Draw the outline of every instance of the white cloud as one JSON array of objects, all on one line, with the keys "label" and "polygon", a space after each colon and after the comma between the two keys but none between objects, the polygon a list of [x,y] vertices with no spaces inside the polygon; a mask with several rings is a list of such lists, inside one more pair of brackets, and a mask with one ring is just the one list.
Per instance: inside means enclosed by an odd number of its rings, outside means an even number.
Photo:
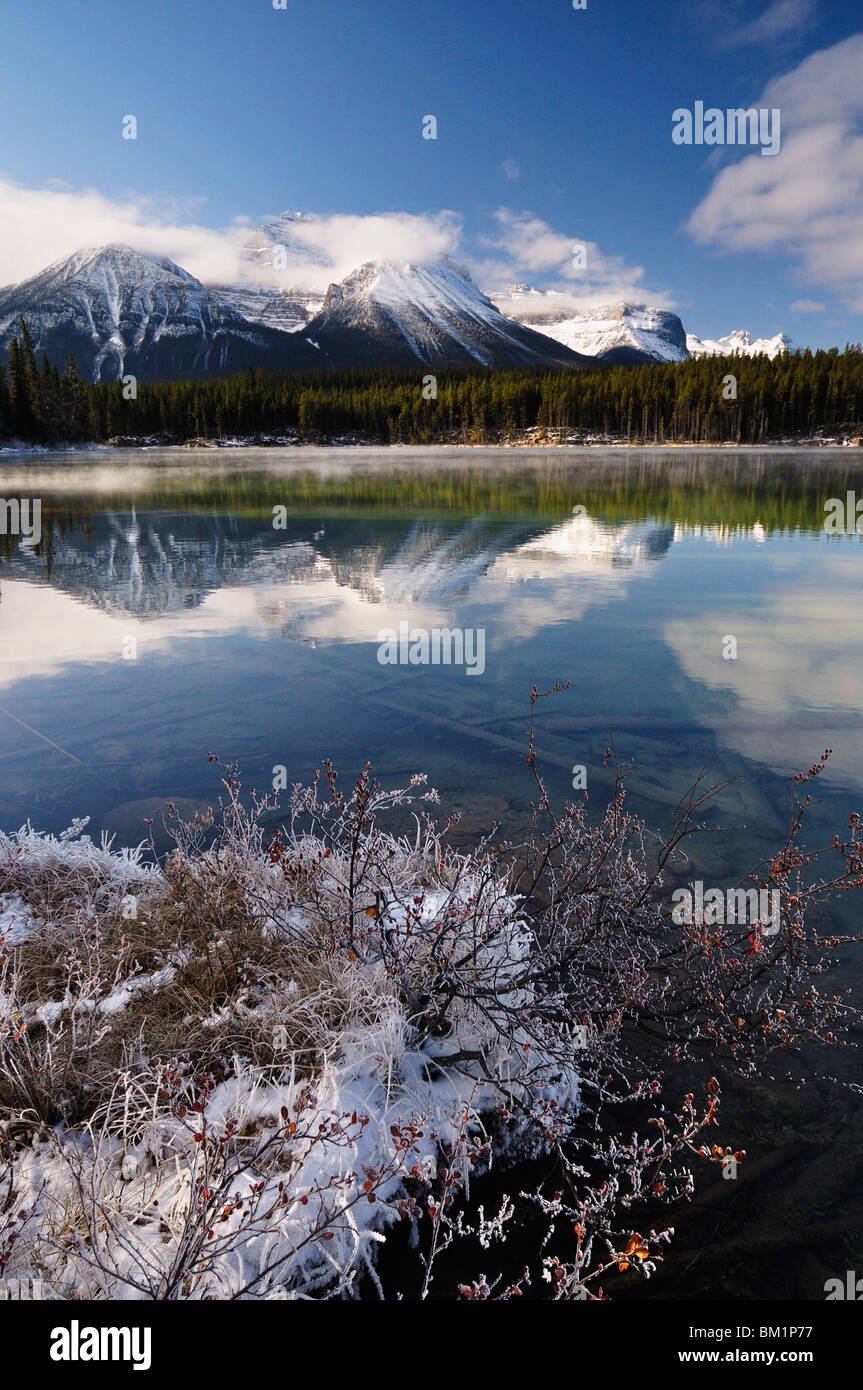
[{"label": "white cloud", "polygon": [[0,205],[4,210],[0,223],[0,282],[7,284],[27,278],[53,262],[82,248],[117,242],[129,244],[143,252],[172,258],[201,279],[220,279],[236,270],[240,243],[248,233],[248,226],[239,222],[229,228],[217,231],[183,219],[180,209],[132,194],[120,199],[110,199],[92,189],[76,190],[57,184],[41,189],[30,189],[0,178]]},{"label": "white cloud", "polygon": [[522,171],[514,159],[509,157],[501,164],[500,169],[508,181],[517,181],[521,176]]},{"label": "white cloud", "polygon": [[[32,190],[0,178],[0,285],[22,281],[56,261],[84,247],[123,242],[140,251],[169,258],[208,284],[231,283],[244,279],[320,292],[371,259],[434,263],[445,255],[467,264],[479,286],[492,289],[527,280],[539,288],[561,291],[572,309],[596,307],[626,299],[670,308],[669,294],[644,287],[642,266],[629,266],[619,257],[604,255],[596,243],[561,233],[528,211],[498,210],[494,215],[495,231],[466,246],[461,215],[449,210],[420,214],[393,211],[370,215],[306,215],[288,220],[278,228],[287,246],[284,264],[273,265],[271,235],[256,236],[249,217],[237,218],[228,228],[208,228],[195,220],[201,209],[134,195],[111,199],[92,189],[79,190],[60,184]],[[577,245],[586,248],[586,266],[576,269],[572,255]],[[243,253],[251,237],[262,250],[257,260]]]},{"label": "white cloud", "polygon": [[[644,269],[640,266],[629,266],[620,257],[604,255],[596,243],[577,236],[564,235],[530,212],[501,208],[495,214],[498,230],[497,236],[480,238],[480,245],[497,254],[472,261],[473,277],[485,287],[496,290],[509,284],[527,281],[539,288],[556,290],[561,296],[560,305],[578,310],[599,307],[623,300],[647,303],[656,307],[671,307],[673,302],[666,291],[648,289],[643,283]],[[576,248],[584,248],[584,264],[575,256]],[[507,312],[498,294],[494,301]]]},{"label": "white cloud", "polygon": [[435,262],[445,255],[459,255],[462,236],[461,219],[454,212],[443,211],[433,214],[418,215],[399,212],[392,212],[365,216],[340,214],[324,217],[312,215],[290,225],[290,240],[300,243],[314,259],[289,258],[286,268],[271,279],[287,281],[304,288],[324,288],[333,281],[339,281],[366,262],[380,259],[417,262]]},{"label": "white cloud", "polygon": [[796,36],[811,25],[817,6],[817,0],[774,0],[762,14],[745,23],[738,23],[734,17],[726,12],[722,18],[720,46],[726,48],[742,47],[763,44],[772,45],[791,36]]},{"label": "white cloud", "polygon": [[790,310],[795,313],[821,313],[826,312],[826,305],[822,302],[804,298],[800,298],[792,302],[790,306]]},{"label": "white cloud", "polygon": [[[252,229],[248,218],[239,218],[230,226],[219,229],[204,227],[182,213],[189,210],[132,194],[113,200],[92,189],[77,190],[56,183],[41,189],[30,189],[0,178],[0,285],[17,282],[81,248],[120,242],[143,252],[170,258],[207,283],[231,282],[250,272],[240,252]],[[460,219],[447,211],[427,216],[397,212],[368,216],[310,217],[291,226],[291,237],[312,253],[288,262],[288,270],[295,270],[294,284],[316,289],[343,277],[365,261],[377,258],[432,261],[458,251],[461,235]]]},{"label": "white cloud", "polygon": [[863,309],[863,86],[863,33],[814,54],[790,72],[770,82],[755,106],[781,109],[782,146],[778,155],[768,161],[754,154],[721,171],[686,225],[696,240],[729,251],[770,251],[788,255],[802,280],[840,293],[854,312]]}]

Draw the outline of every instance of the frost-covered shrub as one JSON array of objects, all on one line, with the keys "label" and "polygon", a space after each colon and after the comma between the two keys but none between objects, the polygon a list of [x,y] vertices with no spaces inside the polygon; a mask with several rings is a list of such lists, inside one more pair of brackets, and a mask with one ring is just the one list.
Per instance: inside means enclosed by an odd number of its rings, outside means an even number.
[{"label": "frost-covered shrub", "polygon": [[[649,1275],[672,1231],[653,1226],[649,1211],[681,1202],[694,1190],[693,1164],[726,1161],[732,1149],[704,1139],[717,1120],[719,1083],[668,1108],[661,1097],[658,1060],[704,1058],[746,1074],[768,1050],[814,1039],[835,1045],[852,1014],[845,1002],[817,990],[830,945],[803,924],[807,906],[862,882],[857,820],[828,850],[837,867],[826,879],[798,843],[808,798],[796,801],[788,842],[751,879],[783,889],[780,930],[770,938],[697,922],[677,926],[664,907],[662,876],[714,791],[702,777],[675,813],[670,838],[651,861],[640,822],[625,810],[625,769],[617,769],[612,801],[594,824],[582,802],[553,813],[537,770],[532,721],[527,760],[537,779],[535,813],[525,844],[506,847],[485,839],[470,854],[455,851],[433,819],[422,777],[404,791],[383,791],[367,766],[345,796],[330,765],[310,788],[296,788],[274,831],[274,798],[243,797],[233,766],[224,767],[222,812],[185,823],[166,810],[176,847],[164,860],[89,842],[80,823],[57,840],[29,829],[0,838],[0,1206],[0,1255],[14,1276],[38,1276],[56,1297],[140,1298],[322,1297],[375,1286],[374,1250],[394,1222],[411,1222],[420,1265],[413,1292],[428,1294],[442,1250],[460,1235],[473,1234],[484,1250],[506,1240],[521,1206],[531,1203],[546,1230],[534,1262],[514,1284],[477,1278],[460,1286],[464,1298],[514,1297],[541,1273],[555,1298],[600,1297],[608,1272],[630,1268]],[[470,1180],[489,1166],[542,1152],[556,1155],[561,1190],[521,1194],[488,1217]],[[639,1109],[652,1130],[618,1135],[605,1118],[620,1102]]]}]

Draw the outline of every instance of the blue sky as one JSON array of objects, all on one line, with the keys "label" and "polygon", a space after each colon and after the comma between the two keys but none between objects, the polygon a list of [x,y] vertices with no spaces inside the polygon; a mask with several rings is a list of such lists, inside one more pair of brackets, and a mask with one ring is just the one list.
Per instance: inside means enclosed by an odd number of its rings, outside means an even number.
[{"label": "blue sky", "polygon": [[[8,6],[3,17],[4,79],[0,87],[0,224],[0,284],[21,278],[82,244],[120,239],[168,254],[204,279],[229,278],[239,232],[289,208],[315,214],[330,262],[340,273],[376,252],[417,256],[447,251],[465,261],[486,290],[513,279],[566,290],[585,304],[624,294],[677,308],[687,328],[704,336],[746,326],[758,337],[784,330],[797,342],[825,345],[863,338],[863,16],[845,0],[589,0],[582,12],[566,0],[292,0],[280,11],[268,0],[150,0],[138,5],[43,0],[37,5]],[[783,148],[771,159],[750,150],[676,146],[671,139],[672,111],[699,101],[718,107],[781,104]],[[570,246],[581,241],[589,247],[587,273],[573,271]],[[122,117],[137,116],[138,140],[122,140]],[[422,140],[422,118],[437,116],[438,140]]]}]

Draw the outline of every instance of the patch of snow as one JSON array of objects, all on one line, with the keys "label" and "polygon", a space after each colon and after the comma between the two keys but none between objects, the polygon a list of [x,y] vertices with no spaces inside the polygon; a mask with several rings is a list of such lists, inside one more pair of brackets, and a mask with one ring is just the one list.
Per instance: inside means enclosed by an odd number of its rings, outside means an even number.
[{"label": "patch of snow", "polygon": [[[436,1157],[439,1146],[484,1133],[483,1116],[496,1111],[504,1089],[518,1095],[529,1077],[531,1094],[570,1111],[580,1104],[577,1067],[542,1059],[528,1026],[531,992],[516,982],[533,940],[519,900],[488,883],[481,869],[463,874],[453,888],[439,887],[416,896],[416,885],[405,881],[382,915],[383,931],[434,944],[438,921],[467,922],[484,901],[490,937],[469,937],[478,969],[494,969],[499,1007],[508,1015],[507,1031],[494,1027],[495,1000],[476,1009],[467,997],[454,1012],[450,1037],[421,1039],[408,1020],[384,960],[370,961],[354,974],[357,1000],[340,1025],[337,1045],[311,1076],[287,1066],[263,1070],[236,1056],[233,1076],[216,1084],[207,1102],[206,1130],[222,1134],[229,1123],[245,1135],[260,1121],[269,1134],[296,1114],[299,1130],[291,1150],[293,1168],[265,1168],[253,1150],[231,1179],[230,1191],[249,1195],[253,1184],[262,1184],[261,1207],[277,1213],[264,1228],[244,1227],[245,1212],[220,1217],[213,1257],[197,1266],[189,1298],[229,1298],[261,1275],[254,1296],[306,1297],[318,1290],[343,1286],[369,1259],[369,1251],[399,1215],[397,1205],[414,1164]],[[115,1119],[101,1131],[60,1125],[21,1150],[16,1170],[19,1202],[35,1213],[15,1247],[13,1274],[36,1261],[62,1297],[143,1298],[133,1281],[168,1279],[189,1205],[191,1177],[204,1161],[191,1127],[178,1111],[155,1101],[140,1105],[141,1092],[119,1075]],[[40,836],[27,825],[13,836],[0,835],[0,854],[29,857],[36,870],[89,868],[117,894],[135,884],[162,882],[162,870],[142,864],[140,852],[93,845],[77,821],[63,837]],[[40,1241],[41,1224],[62,1221],[82,1189],[111,1212],[111,1276],[93,1276],[92,1261],[79,1258],[76,1243]],[[139,994],[171,983],[173,966],[125,979],[106,998],[83,1001],[110,1019]],[[423,1130],[405,1168],[394,1167],[393,1127],[417,1122]],[[55,1027],[76,1000],[43,1003],[38,1017]],[[482,1072],[448,1064],[449,1056],[482,1055]],[[24,905],[7,894],[2,910],[20,924]],[[365,1198],[367,1175],[379,1170],[385,1174],[373,1200]],[[329,1144],[320,1138],[337,1121],[345,1140]],[[526,1141],[517,1124],[509,1130],[514,1155]],[[284,924],[262,915],[261,930],[284,930]],[[505,1136],[495,1151],[506,1154]]]},{"label": "patch of snow", "polygon": [[43,925],[17,893],[0,894],[0,938],[5,946],[15,946],[36,930]]}]

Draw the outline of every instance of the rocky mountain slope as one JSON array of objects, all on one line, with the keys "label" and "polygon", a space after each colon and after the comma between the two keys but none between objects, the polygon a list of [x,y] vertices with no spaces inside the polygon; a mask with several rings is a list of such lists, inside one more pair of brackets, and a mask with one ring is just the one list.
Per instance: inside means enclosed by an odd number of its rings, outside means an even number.
[{"label": "rocky mountain slope", "polygon": [[568,294],[512,284],[490,298],[479,290],[466,270],[452,263],[368,262],[323,292],[328,264],[299,237],[300,214],[287,214],[251,234],[240,259],[249,272],[235,284],[207,286],[174,262],[117,245],[79,251],[20,284],[0,290],[0,359],[5,356],[23,315],[38,352],[61,368],[71,351],[85,379],[111,381],[130,375],[146,380],[233,373],[251,367],[292,370],[359,367],[428,368],[467,367],[584,367],[602,363],[674,362],[698,355],[735,352],[773,356],[793,347],[785,335],[753,341],[745,330],[714,340],[687,335],[677,314],[641,304],[622,302],[600,308],[576,309]]},{"label": "rocky mountain slope", "polygon": [[579,354],[613,363],[685,360],[688,356],[685,332],[680,318],[670,311],[624,302],[593,309],[575,310],[566,295],[552,291],[540,291],[528,285],[512,285],[491,296],[505,313],[519,322],[553,338]]},{"label": "rocky mountain slope", "polygon": [[463,271],[449,264],[430,265],[388,262],[367,263],[338,284],[330,285],[322,311],[306,326],[305,335],[334,366],[351,365],[360,358],[370,365],[469,366],[473,365],[568,366],[587,365],[586,359],[565,346],[504,316]]},{"label": "rocky mountain slope", "polygon": [[124,246],[113,245],[77,252],[21,284],[0,291],[0,354],[4,355],[23,315],[37,350],[62,369],[69,352],[74,353],[80,374],[88,379],[112,381],[129,374],[149,380],[236,371],[251,366],[313,366],[317,354],[302,340],[246,319],[241,312],[172,261],[142,254]]}]

